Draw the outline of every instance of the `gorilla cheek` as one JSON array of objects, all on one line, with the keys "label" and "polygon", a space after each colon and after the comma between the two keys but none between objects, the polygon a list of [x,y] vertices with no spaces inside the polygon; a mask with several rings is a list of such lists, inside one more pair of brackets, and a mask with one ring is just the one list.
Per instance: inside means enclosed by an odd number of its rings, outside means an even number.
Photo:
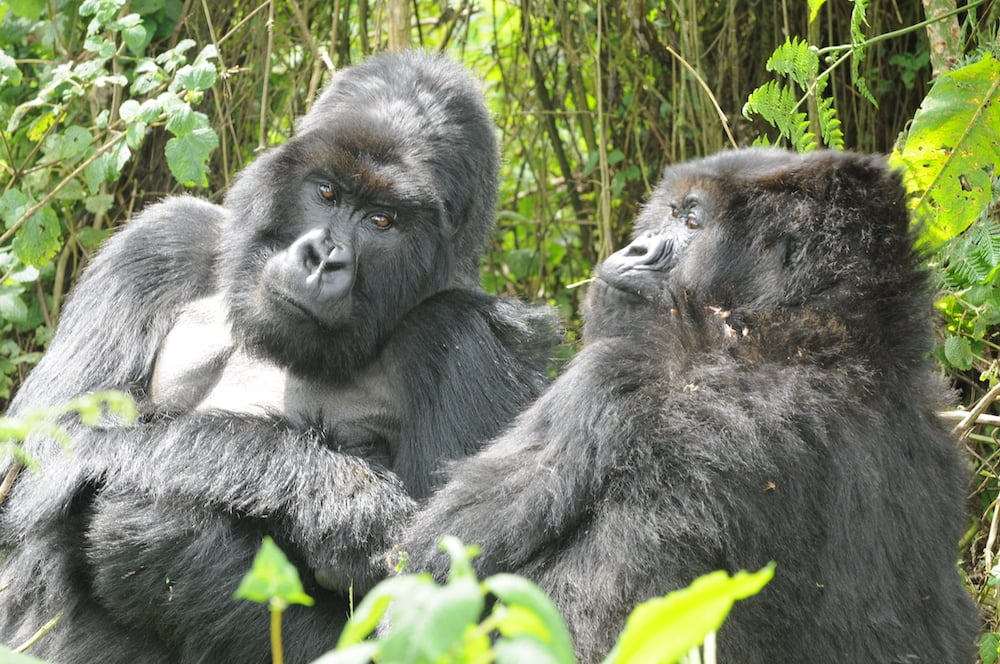
[{"label": "gorilla cheek", "polygon": [[352,292],[355,282],[357,263],[352,243],[334,241],[326,229],[315,229],[303,235],[285,250],[274,255],[265,264],[263,272],[263,284],[268,298],[281,309],[310,319],[322,327],[333,328],[341,326],[350,318],[352,307]]}]

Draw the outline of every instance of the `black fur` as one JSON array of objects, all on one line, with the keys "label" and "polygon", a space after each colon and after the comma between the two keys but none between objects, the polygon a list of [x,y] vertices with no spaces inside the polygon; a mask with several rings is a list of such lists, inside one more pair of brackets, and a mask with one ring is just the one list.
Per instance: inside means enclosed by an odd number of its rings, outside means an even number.
[{"label": "black fur", "polygon": [[926,276],[913,246],[900,180],[876,157],[828,152],[798,155],[746,149],[670,168],[637,221],[634,242],[602,263],[588,297],[584,348],[568,369],[509,431],[474,457],[454,463],[453,476],[416,517],[404,546],[415,569],[445,575],[446,563],[435,544],[445,532],[483,547],[475,566],[483,574],[514,570],[535,580],[553,597],[571,627],[582,662],[599,661],[613,645],[630,610],[641,601],[680,588],[712,570],[755,570],[775,560],[776,577],[759,595],[738,603],[719,633],[720,661],[764,664],[813,662],[970,664],[974,659],[978,617],[956,571],[966,473],[956,443],[935,415],[945,395],[929,359],[931,303]]},{"label": "black fur", "polygon": [[[478,286],[477,265],[496,210],[498,151],[478,87],[462,69],[442,58],[417,53],[377,57],[339,73],[288,142],[265,153],[242,173],[223,206],[177,197],[150,208],[106,244],[78,283],[49,351],[21,388],[10,414],[96,390],[123,388],[138,399],[143,418],[134,428],[108,423],[92,430],[67,421],[76,449],[70,454],[40,435],[26,443],[42,469],[22,472],[2,509],[3,566],[0,572],[0,641],[18,645],[61,611],[61,620],[30,652],[57,662],[270,662],[268,610],[231,597],[266,533],[293,559],[316,606],[290,608],[283,623],[286,662],[308,662],[332,646],[349,613],[348,586],[361,591],[387,572],[383,552],[396,542],[417,498],[431,490],[441,461],[469,453],[495,434],[542,389],[557,336],[550,312],[485,295]],[[241,353],[263,367],[277,367],[322,396],[341,397],[356,415],[296,412],[297,403],[257,416],[199,407],[204,394],[226,380],[223,370]],[[219,330],[237,341],[167,384],[178,399],[159,401],[152,384],[154,369],[162,369],[165,341],[197,302],[217,302]],[[304,273],[289,248],[306,237],[302,256],[315,277],[309,289],[296,280]],[[310,238],[337,243],[316,264]],[[350,396],[373,385],[378,397],[373,403]],[[351,259],[334,265],[335,252],[347,252]],[[322,569],[324,588],[313,578]]]}]

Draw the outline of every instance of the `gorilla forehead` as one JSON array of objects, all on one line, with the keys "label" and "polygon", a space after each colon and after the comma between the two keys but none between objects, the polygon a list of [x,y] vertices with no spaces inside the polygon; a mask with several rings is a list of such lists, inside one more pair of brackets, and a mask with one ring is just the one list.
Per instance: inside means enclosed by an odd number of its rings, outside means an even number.
[{"label": "gorilla forehead", "polygon": [[907,233],[909,222],[899,175],[887,169],[884,160],[877,156],[825,150],[802,154],[769,148],[746,148],[721,153],[668,168],[636,223],[637,231],[644,232],[658,225],[675,205],[691,199],[706,207],[706,218],[727,224],[739,232],[751,231],[757,235],[810,235],[812,244],[834,242],[841,248],[845,240],[852,242],[862,258],[885,250],[909,252],[910,239]]},{"label": "gorilla forehead", "polygon": [[427,204],[439,203],[446,195],[440,189],[435,175],[410,153],[404,141],[390,130],[359,118],[347,118],[334,127],[319,129],[291,139],[299,144],[298,156],[304,169],[309,172],[327,175],[336,179],[354,195],[374,197],[389,195],[400,201]]},{"label": "gorilla forehead", "polygon": [[347,126],[352,119],[367,126],[369,134],[385,136],[383,142],[394,144],[402,152],[428,161],[442,149],[456,153],[445,156],[486,160],[491,165],[498,157],[492,123],[484,106],[480,87],[464,68],[444,57],[415,51],[401,54],[383,54],[337,73],[309,113],[299,121],[296,134],[338,125]]}]

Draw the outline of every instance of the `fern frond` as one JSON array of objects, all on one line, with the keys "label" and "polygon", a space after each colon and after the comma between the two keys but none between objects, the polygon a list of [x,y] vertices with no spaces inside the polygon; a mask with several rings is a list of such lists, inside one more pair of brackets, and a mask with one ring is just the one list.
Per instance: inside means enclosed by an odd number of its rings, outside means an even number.
[{"label": "fern frond", "polygon": [[817,94],[817,103],[819,118],[819,123],[824,144],[830,148],[840,150],[844,149],[844,137],[841,128],[841,122],[837,116],[836,110],[833,106],[833,97],[822,97]]},{"label": "fern frond", "polygon": [[971,226],[965,235],[948,249],[945,258],[946,265],[945,274],[948,283],[957,288],[967,288],[973,285],[991,283],[1000,269],[1000,224],[987,218]]},{"label": "fern frond", "polygon": [[864,43],[866,38],[861,25],[868,26],[866,14],[869,0],[851,0],[853,4],[850,29],[852,42],[851,47],[851,66],[852,82],[862,96],[877,108],[878,103],[869,88],[864,78],[860,73],[860,64],[864,57],[865,50]]},{"label": "fern frond", "polygon": [[817,76],[819,67],[819,58],[817,50],[807,42],[796,37],[792,37],[776,48],[767,61],[765,66],[770,71],[789,76],[802,90],[807,91]]},{"label": "fern frond", "polygon": [[743,115],[749,118],[751,113],[755,113],[778,130],[780,135],[788,140],[799,152],[809,152],[817,147],[816,135],[808,131],[809,123],[805,113],[797,111],[798,101],[794,92],[791,88],[776,81],[770,81],[751,92],[743,109]]}]

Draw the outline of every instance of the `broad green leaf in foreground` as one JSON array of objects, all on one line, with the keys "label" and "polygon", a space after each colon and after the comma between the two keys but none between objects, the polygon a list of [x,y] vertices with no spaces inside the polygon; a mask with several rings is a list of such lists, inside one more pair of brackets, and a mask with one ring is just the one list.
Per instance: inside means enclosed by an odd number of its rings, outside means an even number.
[{"label": "broad green leaf in foreground", "polygon": [[932,248],[959,234],[975,221],[989,205],[992,196],[991,181],[1000,158],[1000,63],[988,53],[978,62],[940,76],[917,111],[902,149],[894,152],[889,160],[892,165],[903,169],[904,181],[909,192],[914,195],[913,208],[918,219],[924,226],[923,243]]},{"label": "broad green leaf in foreground", "polygon": [[773,577],[774,569],[773,564],[754,573],[740,572],[731,577],[725,571],[718,571],[698,578],[688,587],[640,604],[630,616],[615,648],[604,663],[638,664],[674,662],[704,641],[706,636],[719,629],[735,601],[756,594]]}]

